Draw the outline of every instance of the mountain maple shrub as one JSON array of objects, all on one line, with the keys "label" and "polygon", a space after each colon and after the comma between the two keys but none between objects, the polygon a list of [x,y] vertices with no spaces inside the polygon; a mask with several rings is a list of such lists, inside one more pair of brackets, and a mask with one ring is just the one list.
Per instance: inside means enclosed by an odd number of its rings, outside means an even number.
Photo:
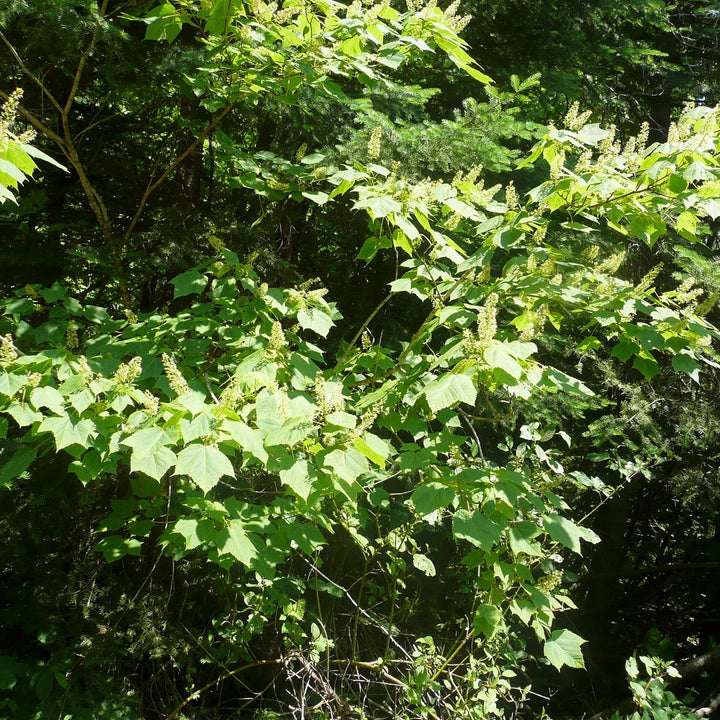
[{"label": "mountain maple shrub", "polygon": [[[347,342],[332,338],[340,316],[323,289],[308,285],[272,289],[232,251],[219,246],[215,256],[173,280],[177,312],[126,313],[83,303],[64,286],[28,286],[0,303],[0,435],[3,439],[0,487],[8,498],[59,463],[82,496],[120,481],[108,514],[91,532],[95,551],[122,568],[156,557],[189,575],[207,566],[235,600],[218,610],[201,662],[217,668],[208,682],[197,680],[191,667],[160,702],[168,718],[189,717],[222,682],[270,672],[264,687],[282,713],[300,717],[309,706],[324,717],[498,718],[524,702],[531,690],[525,669],[535,663],[583,668],[582,637],[554,622],[556,614],[574,605],[566,590],[562,561],[599,538],[572,518],[561,489],[586,489],[582,476],[566,472],[550,442],[556,433],[528,414],[535,400],[560,393],[580,398],[590,408],[604,400],[594,392],[592,372],[576,378],[560,368],[565,359],[539,354],[537,343],[570,326],[583,329],[577,352],[602,346],[647,379],[669,367],[700,383],[720,335],[705,317],[713,301],[655,290],[652,273],[637,284],[622,278],[622,257],[628,243],[701,242],[720,211],[717,111],[696,107],[683,114],[666,143],[646,147],[642,138],[621,148],[610,130],[570,120],[566,129],[550,128],[523,165],[546,161],[547,179],[520,199],[512,186],[485,188],[480,173],[458,174],[453,181],[412,182],[380,165],[322,166],[322,155],[298,163],[296,176],[310,202],[326,204],[347,193],[370,226],[360,257],[367,262],[390,247],[404,258],[388,293],[421,305],[424,314],[400,347],[383,347],[372,330],[383,303]],[[6,656],[0,675],[7,710],[20,683],[32,681],[45,708],[59,707],[83,674],[83,654],[59,671]],[[497,441],[520,424],[523,451]],[[167,663],[183,662],[167,648]]]}]

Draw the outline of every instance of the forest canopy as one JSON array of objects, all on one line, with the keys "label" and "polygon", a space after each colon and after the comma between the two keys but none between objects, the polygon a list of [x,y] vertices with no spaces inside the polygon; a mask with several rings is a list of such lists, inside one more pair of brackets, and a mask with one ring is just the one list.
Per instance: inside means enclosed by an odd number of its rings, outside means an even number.
[{"label": "forest canopy", "polygon": [[0,716],[91,720],[278,718],[599,718],[657,720],[708,717],[720,706],[717,683],[720,610],[719,323],[720,117],[710,79],[719,68],[716,2],[597,0],[573,8],[554,0],[487,2],[285,0],[281,1],[0,0],[0,254],[0,551]]}]

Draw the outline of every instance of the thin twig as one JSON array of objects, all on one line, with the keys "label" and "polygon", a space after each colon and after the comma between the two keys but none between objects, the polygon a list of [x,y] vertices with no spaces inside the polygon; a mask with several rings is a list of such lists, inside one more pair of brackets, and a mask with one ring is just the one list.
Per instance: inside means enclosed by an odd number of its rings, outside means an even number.
[{"label": "thin twig", "polygon": [[212,122],[208,124],[193,142],[166,168],[157,180],[149,182],[143,195],[136,211],[123,237],[123,245],[128,242],[151,194],[156,190],[188,155],[195,150],[208,134],[212,132],[219,123],[233,107],[232,101],[226,106]]}]

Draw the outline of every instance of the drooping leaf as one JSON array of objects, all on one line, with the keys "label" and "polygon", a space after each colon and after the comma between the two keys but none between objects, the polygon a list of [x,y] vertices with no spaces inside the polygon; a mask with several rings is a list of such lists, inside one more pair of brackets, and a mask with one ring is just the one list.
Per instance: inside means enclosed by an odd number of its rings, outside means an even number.
[{"label": "drooping leaf", "polygon": [[466,510],[462,509],[455,512],[453,519],[453,534],[456,539],[463,539],[468,541],[486,552],[490,552],[495,544],[499,539],[503,530],[502,526],[486,517],[481,511],[475,511],[471,513]]},{"label": "drooping leaf", "polygon": [[473,620],[473,627],[476,633],[484,636],[490,639],[495,633],[502,622],[503,615],[501,609],[497,606],[486,604],[482,604],[477,607]]},{"label": "drooping leaf", "polygon": [[37,456],[38,451],[36,447],[25,447],[14,454],[0,469],[0,487],[8,485],[28,469],[31,465]]},{"label": "drooping leaf", "polygon": [[248,567],[257,556],[257,550],[251,539],[245,530],[244,523],[241,519],[232,519],[227,523],[227,527],[218,532],[218,549],[221,555],[228,554],[235,558]]},{"label": "drooping leaf", "polygon": [[174,466],[177,461],[177,457],[174,452],[167,447],[163,446],[158,446],[152,454],[143,454],[133,451],[131,458],[131,471],[143,473],[156,480],[160,480],[170,468]]},{"label": "drooping leaf", "polygon": [[501,343],[493,343],[484,350],[483,357],[490,367],[496,368],[501,370],[513,379],[518,380],[522,374],[522,367]]},{"label": "drooping leaf", "polygon": [[560,670],[564,666],[575,668],[583,669],[585,666],[581,647],[586,641],[574,633],[566,629],[562,629],[553,632],[549,640],[544,643],[544,655],[556,669]]},{"label": "drooping leaf", "polygon": [[95,427],[91,420],[83,419],[74,424],[69,416],[65,415],[63,416],[53,416],[45,418],[41,423],[38,429],[39,432],[51,432],[54,437],[57,449],[59,450],[74,445],[78,445],[82,447],[89,447],[89,438],[95,434]]},{"label": "drooping leaf", "polygon": [[194,443],[184,448],[178,455],[174,475],[185,475],[189,477],[207,494],[218,482],[223,475],[234,477],[234,470],[230,461],[217,447],[209,446],[199,443]]},{"label": "drooping leaf", "polygon": [[471,378],[462,374],[448,373],[426,384],[423,392],[431,410],[435,412],[451,406],[458,402],[474,405],[477,395],[477,391]]},{"label": "drooping leaf", "polygon": [[438,482],[430,482],[419,486],[413,493],[411,497],[411,501],[420,515],[424,516],[446,507],[452,502],[455,496],[456,492],[453,488]]},{"label": "drooping leaf", "polygon": [[562,544],[578,554],[582,554],[581,540],[592,543],[597,543],[601,539],[591,530],[577,525],[566,518],[557,514],[546,514],[542,519],[543,527],[553,540]]},{"label": "drooping leaf", "polygon": [[436,568],[432,561],[425,555],[421,553],[413,553],[413,566],[428,577],[436,577]]},{"label": "drooping leaf", "polygon": [[104,538],[95,545],[94,549],[103,553],[104,557],[107,562],[114,562],[128,555],[135,556],[139,556],[141,553],[142,542],[135,537],[127,538],[117,535],[111,535]]}]

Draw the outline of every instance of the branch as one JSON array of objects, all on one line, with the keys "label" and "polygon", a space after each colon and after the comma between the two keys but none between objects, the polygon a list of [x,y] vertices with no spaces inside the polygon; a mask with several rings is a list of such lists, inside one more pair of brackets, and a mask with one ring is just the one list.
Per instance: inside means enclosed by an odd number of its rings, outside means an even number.
[{"label": "branch", "polygon": [[278,665],[284,662],[280,659],[275,659],[271,660],[261,660],[247,664],[228,672],[220,677],[213,680],[189,695],[168,714],[167,720],[173,720],[184,707],[203,692],[213,686],[229,678],[246,670],[261,666],[274,665]]},{"label": "branch", "polygon": [[62,108],[50,91],[46,88],[40,79],[27,67],[14,47],[0,29],[0,39],[6,46],[14,57],[16,61],[25,74],[33,80],[38,86],[57,110],[62,114],[63,110]]},{"label": "branch", "polygon": [[133,217],[123,237],[123,244],[127,243],[132,234],[137,223],[151,194],[162,184],[173,171],[204,139],[219,123],[231,109],[234,103],[230,102],[212,122],[207,125],[194,141],[190,144],[186,150],[182,153],[171,163],[157,180],[149,183],[140,201],[138,208]]},{"label": "branch", "polygon": [[[65,105],[62,110],[63,122],[66,122],[72,105],[76,96],[82,76],[85,64],[88,58],[92,52],[97,42],[97,32],[94,30],[89,44],[79,61],[77,69],[73,78],[73,83]],[[109,0],[104,0],[99,11],[100,18],[102,19],[106,13]]]},{"label": "branch", "polygon": [[333,372],[337,372],[339,368],[347,358],[352,349],[378,313],[390,299],[398,293],[390,292],[377,306],[363,323],[350,342],[345,351],[333,369]]},{"label": "branch", "polygon": [[[18,113],[25,119],[39,132],[55,142],[65,154],[65,142],[62,137],[58,135],[45,125],[35,116],[27,110],[21,105],[18,108]],[[8,100],[10,95],[0,90],[0,98],[4,100]]]}]

